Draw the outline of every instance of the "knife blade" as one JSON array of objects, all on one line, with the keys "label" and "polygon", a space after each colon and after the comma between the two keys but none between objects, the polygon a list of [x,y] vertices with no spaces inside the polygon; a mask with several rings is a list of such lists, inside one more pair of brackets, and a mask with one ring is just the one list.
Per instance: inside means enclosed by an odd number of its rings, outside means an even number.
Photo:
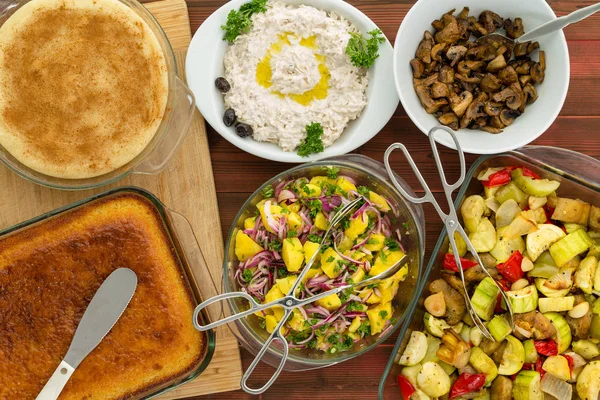
[{"label": "knife blade", "polygon": [[112,272],[101,285],[90,302],[76,330],[70,346],[64,358],[35,400],[56,400],[71,376],[84,358],[101,342],[104,337],[112,328],[128,305],[137,287],[137,276],[130,268],[119,268]]}]

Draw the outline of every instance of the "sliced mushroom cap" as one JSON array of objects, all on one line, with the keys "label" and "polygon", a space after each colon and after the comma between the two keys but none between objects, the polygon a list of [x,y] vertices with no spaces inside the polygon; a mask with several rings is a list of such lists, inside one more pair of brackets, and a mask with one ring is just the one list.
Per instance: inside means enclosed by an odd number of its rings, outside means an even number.
[{"label": "sliced mushroom cap", "polygon": [[444,98],[449,96],[449,90],[447,85],[443,83],[439,82],[435,82],[431,87],[431,90],[432,98]]},{"label": "sliced mushroom cap", "polygon": [[422,85],[416,85],[415,89],[418,96],[427,113],[432,114],[438,111],[444,105],[448,104],[448,101],[444,99],[438,100],[434,100],[431,96],[429,89]]},{"label": "sliced mushroom cap", "polygon": [[466,62],[467,61],[463,61],[459,62],[456,68],[457,73],[464,75],[469,75],[469,74],[471,71]]},{"label": "sliced mushroom cap", "polygon": [[469,7],[463,7],[463,8],[459,14],[458,14],[457,18],[460,19],[468,19],[470,10]]},{"label": "sliced mushroom cap", "polygon": [[528,41],[528,42],[519,43],[515,44],[514,49],[514,53],[515,57],[522,57],[527,55],[533,51],[539,48],[539,43],[537,42],[532,42]]},{"label": "sliced mushroom cap", "polygon": [[454,69],[449,66],[445,65],[440,68],[440,70],[438,76],[438,80],[443,83],[450,84],[454,82],[455,75],[454,73]]},{"label": "sliced mushroom cap", "polygon": [[500,121],[501,121],[503,125],[507,126],[511,125],[514,121],[520,114],[521,113],[516,110],[515,110],[504,108],[500,113]]},{"label": "sliced mushroom cap", "polygon": [[507,65],[506,61],[503,55],[501,54],[495,58],[487,65],[486,70],[490,72],[496,72],[501,70],[505,68]]},{"label": "sliced mushroom cap", "polygon": [[467,51],[466,56],[468,58],[472,58],[488,62],[493,60],[497,57],[496,50],[497,48],[490,44],[488,45],[481,45],[472,47]]},{"label": "sliced mushroom cap", "polygon": [[518,75],[512,66],[508,66],[500,70],[498,74],[498,78],[501,80],[504,85],[509,85],[518,81]]},{"label": "sliced mushroom cap", "polygon": [[455,78],[460,81],[469,83],[473,83],[478,84],[480,83],[482,79],[476,76],[470,77],[465,76],[461,74],[455,74]]},{"label": "sliced mushroom cap", "polygon": [[442,123],[442,124],[449,127],[454,130],[457,130],[459,127],[459,120],[456,114],[452,112],[448,112],[450,113],[445,113],[437,119]]},{"label": "sliced mushroom cap", "polygon": [[466,63],[467,68],[474,71],[479,71],[485,67],[485,62],[483,61],[467,60]]},{"label": "sliced mushroom cap", "polygon": [[439,30],[443,29],[444,25],[442,21],[438,20],[434,20],[431,24],[432,26],[436,31]]},{"label": "sliced mushroom cap", "polygon": [[523,88],[523,93],[525,94],[526,98],[526,104],[530,104],[536,101],[538,97],[537,91],[535,87],[529,83],[527,83]]},{"label": "sliced mushroom cap", "polygon": [[484,109],[485,113],[489,116],[495,116],[499,115],[501,110],[503,108],[501,103],[498,103],[489,101],[485,103]]},{"label": "sliced mushroom cap", "polygon": [[509,19],[504,20],[504,27],[507,33],[507,36],[512,39],[516,39],[524,34],[524,29],[521,18],[517,18],[513,21]]},{"label": "sliced mushroom cap", "polygon": [[516,73],[519,75],[529,75],[531,67],[533,63],[532,61],[525,61],[519,65],[514,68]]},{"label": "sliced mushroom cap", "polygon": [[462,117],[473,100],[473,96],[471,92],[464,91],[459,95],[458,95],[451,91],[450,101],[450,105],[452,110],[459,118]]},{"label": "sliced mushroom cap", "polygon": [[417,58],[415,58],[410,61],[411,68],[412,66],[413,77],[416,78],[421,78],[424,72],[424,65],[422,61]]},{"label": "sliced mushroom cap", "polygon": [[[431,63],[431,52],[433,45],[433,40],[425,38],[419,43],[415,56],[423,62],[427,64]],[[430,36],[431,35],[428,31],[425,31],[425,35],[426,37],[428,32]]]},{"label": "sliced mushroom cap", "polygon": [[526,86],[531,80],[531,76],[529,75],[523,75],[519,76],[519,81],[522,87]]},{"label": "sliced mushroom cap", "polygon": [[543,51],[539,51],[539,64],[542,70],[545,71],[546,67],[545,52]]},{"label": "sliced mushroom cap", "polygon": [[481,81],[480,87],[483,91],[491,93],[497,92],[501,87],[502,85],[501,81],[494,75],[490,73],[487,73],[483,78]]},{"label": "sliced mushroom cap", "polygon": [[467,20],[468,20],[469,24],[469,29],[474,36],[479,37],[487,35],[488,33],[487,29],[481,24],[480,24],[474,16],[469,16]]},{"label": "sliced mushroom cap", "polygon": [[466,127],[474,120],[479,117],[482,117],[487,115],[483,110],[485,103],[484,103],[488,96],[484,93],[480,93],[471,103],[467,109],[461,120],[461,127]]},{"label": "sliced mushroom cap", "polygon": [[442,51],[446,46],[446,44],[439,43],[435,45],[434,45],[431,51],[431,58],[434,60],[438,61],[442,61],[441,53]]},{"label": "sliced mushroom cap", "polygon": [[495,116],[491,117],[488,123],[488,126],[493,127],[500,129],[504,128],[505,127],[501,120],[500,119],[500,115]]},{"label": "sliced mushroom cap", "polygon": [[493,100],[497,102],[505,102],[508,107],[513,110],[517,110],[524,102],[525,100],[523,92],[519,83],[513,83],[508,87],[497,93],[492,96]]},{"label": "sliced mushroom cap", "polygon": [[485,126],[480,128],[485,131],[493,134],[497,134],[502,132],[503,131],[502,129],[490,126]]},{"label": "sliced mushroom cap", "polygon": [[460,39],[461,35],[460,29],[457,22],[453,16],[454,20],[450,22],[446,25],[444,27],[441,31],[436,32],[435,37],[436,42],[440,43],[451,44],[455,43]]},{"label": "sliced mushroom cap", "polygon": [[446,57],[450,60],[452,60],[451,65],[452,66],[456,65],[457,62],[462,58],[463,58],[466,53],[468,49],[465,46],[459,45],[455,46],[452,46],[448,49],[446,53]]},{"label": "sliced mushroom cap", "polygon": [[544,81],[545,75],[545,71],[544,71],[539,63],[534,63],[532,67],[530,69],[530,73],[532,80],[536,83],[541,83]]},{"label": "sliced mushroom cap", "polygon": [[479,23],[490,33],[495,32],[497,28],[503,27],[504,21],[502,17],[491,11],[487,10],[482,12],[479,16]]}]

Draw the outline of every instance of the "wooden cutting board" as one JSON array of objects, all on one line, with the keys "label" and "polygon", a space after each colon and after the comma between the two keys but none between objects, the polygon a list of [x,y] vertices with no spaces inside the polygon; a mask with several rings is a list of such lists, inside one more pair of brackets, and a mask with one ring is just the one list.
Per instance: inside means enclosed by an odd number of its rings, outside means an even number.
[{"label": "wooden cutting board", "polygon": [[[114,187],[131,185],[144,188],[153,193],[170,208],[184,215],[191,223],[217,287],[221,287],[221,269],[223,257],[223,243],[211,162],[204,120],[197,110],[190,130],[180,149],[165,171],[157,175],[136,175],[130,176],[112,185],[93,190],[68,192],[49,189],[31,183],[19,177],[0,163],[0,230],[41,214]],[[218,328],[216,351],[208,368],[195,380],[160,397],[162,399],[175,399],[238,389],[241,376],[241,361],[236,339],[226,327]],[[191,33],[187,7],[184,0],[162,0],[145,4],[162,26],[168,36],[175,53],[180,77],[184,77],[185,55],[191,39]]]}]

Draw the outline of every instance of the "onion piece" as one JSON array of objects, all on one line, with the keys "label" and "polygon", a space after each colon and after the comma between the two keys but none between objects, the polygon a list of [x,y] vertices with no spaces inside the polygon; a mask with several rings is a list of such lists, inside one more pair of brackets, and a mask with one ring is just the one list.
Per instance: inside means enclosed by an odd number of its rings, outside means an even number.
[{"label": "onion piece", "polygon": [[541,387],[542,391],[550,395],[559,400],[568,399],[572,399],[572,386],[551,374],[547,372],[541,380]]},{"label": "onion piece", "polygon": [[268,224],[271,229],[275,232],[279,232],[279,225],[278,223],[271,212],[271,201],[269,200],[264,203],[264,205],[263,210]]},{"label": "onion piece", "polygon": [[293,180],[289,180],[287,181],[283,181],[276,186],[275,191],[275,196],[277,196],[278,197],[280,193],[289,183],[293,182]]},{"label": "onion piece", "polygon": [[285,189],[281,191],[277,197],[277,202],[280,203],[287,200],[293,200],[297,198],[296,194],[289,190]]}]

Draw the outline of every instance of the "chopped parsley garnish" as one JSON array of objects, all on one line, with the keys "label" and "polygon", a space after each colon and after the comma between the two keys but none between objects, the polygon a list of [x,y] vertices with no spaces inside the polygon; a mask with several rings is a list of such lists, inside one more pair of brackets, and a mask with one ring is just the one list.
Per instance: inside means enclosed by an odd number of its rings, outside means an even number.
[{"label": "chopped parsley garnish", "polygon": [[385,241],[385,246],[387,246],[390,251],[395,251],[400,249],[399,243],[390,238],[386,238]]},{"label": "chopped parsley garnish", "polygon": [[379,315],[381,319],[385,319],[387,317],[388,313],[386,310],[381,310],[379,313]]},{"label": "chopped parsley garnish", "polygon": [[325,261],[328,263],[330,263],[335,260],[335,257],[331,256]]},{"label": "chopped parsley garnish", "polygon": [[349,264],[348,269],[349,272],[353,274],[358,271],[358,267],[357,265],[352,263],[353,264]]},{"label": "chopped parsley garnish", "polygon": [[295,230],[289,230],[288,233],[288,237],[296,237],[297,235],[297,231]]},{"label": "chopped parsley garnish", "polygon": [[314,234],[309,234],[307,238],[308,241],[315,243],[321,243],[322,239],[323,238],[319,236]]},{"label": "chopped parsley garnish", "polygon": [[337,179],[339,174],[339,168],[335,167],[322,167],[322,171],[323,170],[327,173],[327,177],[330,179]]},{"label": "chopped parsley garnish", "polygon": [[307,135],[306,137],[299,147],[297,154],[303,157],[308,157],[310,154],[323,152],[324,148],[323,142],[321,137],[324,132],[322,127],[320,123],[312,123],[306,126],[306,131]]},{"label": "chopped parsley garnish", "polygon": [[310,216],[314,218],[322,209],[322,204],[321,200],[315,199],[307,202],[307,206],[310,210]]},{"label": "chopped parsley garnish", "polygon": [[358,193],[364,196],[368,196],[368,193],[371,191],[365,186],[358,186],[357,189]]},{"label": "chopped parsley garnish", "polygon": [[379,56],[378,52],[379,44],[385,42],[385,37],[380,29],[375,29],[368,32],[371,38],[367,39],[359,33],[354,32],[350,32],[351,37],[346,48],[346,52],[350,58],[352,64],[358,67],[369,68]]},{"label": "chopped parsley garnish", "polygon": [[361,334],[363,335],[361,336],[366,336],[370,334],[370,326],[368,321],[364,321],[364,323],[363,321],[358,329],[357,329],[356,333]]},{"label": "chopped parsley garnish", "polygon": [[340,227],[344,229],[344,230],[348,228],[350,223],[348,216],[340,221]]},{"label": "chopped parsley garnish", "polygon": [[244,269],[243,273],[242,274],[242,278],[243,278],[245,282],[250,282],[252,278],[253,274],[251,270],[249,269]]},{"label": "chopped parsley garnish", "polygon": [[327,342],[333,345],[327,350],[331,354],[338,352],[341,352],[349,349],[353,346],[353,342],[352,338],[346,335],[341,335],[338,333],[334,333],[327,338]]},{"label": "chopped parsley garnish", "polygon": [[410,228],[409,227],[409,224],[407,222],[403,222],[405,223],[402,223],[402,226],[406,229]]},{"label": "chopped parsley garnish", "polygon": [[371,245],[375,245],[380,243],[379,240],[372,238],[370,238],[367,242],[366,244]]},{"label": "chopped parsley garnish", "polygon": [[388,261],[387,260],[388,254],[385,254],[384,250],[383,252],[382,250],[379,254],[379,255],[381,259],[384,263]]},{"label": "chopped parsley garnish", "polygon": [[275,239],[269,243],[269,249],[273,251],[280,251],[282,248],[282,243],[278,240]]},{"label": "chopped parsley garnish", "polygon": [[314,190],[311,189],[307,186],[309,185],[306,185],[302,187],[303,192],[308,195],[310,196],[310,195],[314,193]]},{"label": "chopped parsley garnish", "polygon": [[273,189],[272,185],[268,185],[261,191],[261,195],[265,198],[269,198],[273,197],[274,193],[274,189]]},{"label": "chopped parsley garnish", "polygon": [[290,333],[288,333],[287,338],[291,341],[296,344],[301,341],[307,339],[310,334],[310,332],[309,331],[305,331],[299,332],[290,331]]},{"label": "chopped parsley garnish", "polygon": [[266,320],[262,320],[260,323],[260,327],[263,329],[267,328],[266,327]]},{"label": "chopped parsley garnish", "polygon": [[240,35],[249,32],[252,25],[252,21],[251,18],[253,14],[265,12],[267,11],[266,5],[268,0],[252,0],[251,2],[244,4],[237,10],[231,10],[228,15],[226,24],[221,26],[221,28],[224,32],[223,40],[227,40],[230,44]]},{"label": "chopped parsley garnish", "polygon": [[287,277],[289,274],[286,268],[277,268],[277,271],[278,277],[283,278]]},{"label": "chopped parsley garnish", "polygon": [[351,301],[346,308],[347,311],[363,311],[364,307],[362,303],[355,301]]}]

